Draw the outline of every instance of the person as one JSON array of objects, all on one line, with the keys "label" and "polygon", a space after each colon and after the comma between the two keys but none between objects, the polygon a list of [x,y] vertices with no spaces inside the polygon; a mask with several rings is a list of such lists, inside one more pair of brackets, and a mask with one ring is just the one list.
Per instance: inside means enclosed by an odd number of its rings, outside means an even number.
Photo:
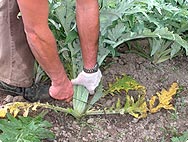
[{"label": "person", "polygon": [[[53,98],[59,100],[64,100],[68,102],[73,98],[73,85],[82,85],[86,87],[90,93],[94,93],[95,88],[97,87],[101,79],[102,75],[97,63],[98,42],[99,32],[99,9],[97,0],[76,0],[76,20],[79,36],[84,68],[82,72],[78,75],[76,79],[70,80],[67,76],[64,67],[59,58],[55,39],[48,25],[48,15],[49,11],[48,4],[48,0],[39,0],[1,0],[0,3],[0,65],[0,70],[1,90],[4,90],[12,95],[22,94],[24,98],[32,102],[41,100],[49,95]],[[34,62],[35,58],[51,80],[50,88],[45,89],[38,86],[33,88],[33,74]],[[20,11],[21,13],[21,18],[16,17]]]}]

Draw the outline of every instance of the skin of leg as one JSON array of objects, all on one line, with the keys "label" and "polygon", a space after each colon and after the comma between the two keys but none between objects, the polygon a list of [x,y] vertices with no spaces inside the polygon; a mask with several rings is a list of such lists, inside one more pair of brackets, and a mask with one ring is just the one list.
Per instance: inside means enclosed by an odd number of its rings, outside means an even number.
[{"label": "skin of leg", "polygon": [[90,69],[94,67],[97,61],[98,42],[99,32],[99,8],[98,1],[96,0],[76,0],[76,19],[79,35],[81,46],[84,65],[85,68]]},{"label": "skin of leg", "polygon": [[37,0],[17,0],[22,16],[24,24],[24,26],[27,38],[32,52],[36,59],[44,70],[48,75],[50,78],[52,82],[49,92],[52,97],[59,100],[63,100],[70,101],[72,97],[73,93],[73,88],[72,84],[68,78],[58,55],[55,38],[49,28],[48,23],[48,10],[49,12],[48,4],[48,0],[40,0],[40,2]]}]

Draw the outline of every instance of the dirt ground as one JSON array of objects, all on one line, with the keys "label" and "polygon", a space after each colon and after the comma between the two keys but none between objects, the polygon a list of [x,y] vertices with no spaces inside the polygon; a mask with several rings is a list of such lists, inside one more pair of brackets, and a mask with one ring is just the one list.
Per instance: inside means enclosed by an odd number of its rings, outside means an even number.
[{"label": "dirt ground", "polygon": [[[92,116],[85,118],[81,121],[77,121],[72,117],[63,115],[59,113],[55,115],[52,113],[53,116],[48,116],[51,121],[52,119],[54,125],[53,130],[56,135],[56,140],[53,142],[152,142],[170,142],[171,137],[180,135],[184,131],[188,130],[188,74],[188,58],[184,57],[178,57],[172,60],[167,61],[161,64],[155,65],[149,61],[137,55],[133,54],[120,54],[120,57],[112,59],[109,58],[107,62],[111,63],[111,65],[103,71],[103,85],[106,86],[109,82],[113,82],[116,76],[119,76],[123,74],[126,74],[131,76],[147,88],[147,98],[149,98],[157,92],[164,88],[168,89],[168,88],[173,82],[177,82],[183,90],[174,99],[176,111],[161,110],[161,111],[155,114],[151,114],[145,119],[138,120],[127,114],[125,115],[106,115]],[[98,103],[102,106],[106,106],[111,105],[116,101],[116,95],[113,99],[111,96],[107,96],[101,99]]]},{"label": "dirt ground", "polygon": [[[103,85],[107,88],[108,83],[114,81],[115,77],[124,74],[130,75],[135,79],[142,85],[146,87],[147,91],[147,98],[149,98],[153,95],[158,91],[161,91],[162,88],[168,88],[173,82],[177,82],[182,89],[182,91],[173,99],[176,111],[161,110],[161,111],[155,114],[151,114],[146,118],[138,120],[134,118],[128,114],[122,115],[100,115],[87,117],[82,119],[83,120],[78,121],[71,116],[56,112],[50,111],[46,118],[48,120],[54,124],[52,130],[56,135],[56,139],[52,142],[170,142],[171,137],[180,135],[183,131],[188,131],[188,67],[187,65],[188,61],[188,57],[177,57],[172,60],[167,61],[160,64],[154,65],[149,61],[137,55],[131,53],[127,54],[121,53],[120,56],[113,59],[109,58],[107,59],[107,63],[111,63],[108,67],[102,70],[103,74]],[[102,106],[106,106],[111,105],[116,101],[116,97],[107,96],[101,99],[98,103]],[[62,102],[58,101],[54,101],[53,104],[66,105]]]}]

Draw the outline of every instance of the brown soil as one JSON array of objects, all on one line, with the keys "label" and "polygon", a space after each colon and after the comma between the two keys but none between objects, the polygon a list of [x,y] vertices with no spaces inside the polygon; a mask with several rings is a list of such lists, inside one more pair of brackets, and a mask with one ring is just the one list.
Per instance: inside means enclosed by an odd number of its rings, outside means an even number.
[{"label": "brown soil", "polygon": [[[106,62],[109,63],[103,71],[103,84],[105,88],[107,87],[109,82],[113,82],[117,76],[121,76],[122,74],[126,74],[131,76],[135,79],[141,84],[147,88],[147,98],[149,98],[157,92],[164,88],[168,88],[173,82],[177,82],[182,89],[182,91],[173,99],[176,111],[161,110],[160,112],[153,114],[148,115],[148,117],[140,120],[134,118],[128,114],[122,115],[102,115],[92,116],[86,117],[79,121],[72,117],[72,116],[61,113],[50,111],[46,117],[46,119],[53,123],[52,131],[56,134],[56,140],[53,142],[152,142],[159,142],[163,141],[166,142],[170,142],[170,138],[180,134],[188,129],[188,84],[188,67],[187,65],[188,61],[188,57],[177,57],[172,60],[167,61],[160,64],[154,65],[149,61],[137,55],[133,54],[127,54],[121,53],[119,57],[113,58],[108,58]],[[116,96],[113,97],[109,95],[101,99],[98,103],[101,107],[106,106],[112,105],[116,100]],[[61,106],[65,106],[64,102],[57,101],[53,101],[52,103]]]},{"label": "brown soil", "polygon": [[[188,114],[188,65],[187,67],[188,58],[184,57],[179,57],[172,60],[167,61],[161,64],[155,65],[149,61],[145,59],[134,54],[120,54],[120,57],[114,58],[115,59],[108,58],[106,62],[113,63],[103,71],[103,84],[106,88],[109,83],[114,81],[116,77],[125,74],[129,75],[135,78],[140,84],[144,85],[147,89],[147,98],[149,98],[157,92],[164,88],[168,88],[173,82],[177,82],[183,90],[179,95],[174,98],[174,104],[176,108],[176,112],[173,111],[163,110],[155,114],[151,114],[145,119],[138,120],[127,114],[123,115],[102,115],[86,117],[80,121],[75,120],[72,116],[66,116],[60,113],[55,114],[55,116],[53,112],[53,119],[48,115],[49,119],[53,120],[54,125],[53,130],[57,136],[56,139],[57,142],[125,142],[161,142],[162,140],[165,142],[170,142],[170,138],[180,134],[188,129],[188,120],[187,122]],[[108,106],[113,104],[117,98],[109,95],[101,99],[98,103],[100,107]]]}]

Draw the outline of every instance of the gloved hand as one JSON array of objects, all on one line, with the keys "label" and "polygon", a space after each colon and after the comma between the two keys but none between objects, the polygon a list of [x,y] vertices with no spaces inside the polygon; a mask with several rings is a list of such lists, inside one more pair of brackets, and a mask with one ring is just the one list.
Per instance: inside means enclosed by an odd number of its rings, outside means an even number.
[{"label": "gloved hand", "polygon": [[95,88],[99,85],[102,75],[100,70],[98,68],[98,71],[94,73],[87,73],[83,71],[80,73],[79,74],[76,79],[71,80],[72,84],[77,85],[83,85],[88,90],[90,94],[94,94],[95,90]]}]

